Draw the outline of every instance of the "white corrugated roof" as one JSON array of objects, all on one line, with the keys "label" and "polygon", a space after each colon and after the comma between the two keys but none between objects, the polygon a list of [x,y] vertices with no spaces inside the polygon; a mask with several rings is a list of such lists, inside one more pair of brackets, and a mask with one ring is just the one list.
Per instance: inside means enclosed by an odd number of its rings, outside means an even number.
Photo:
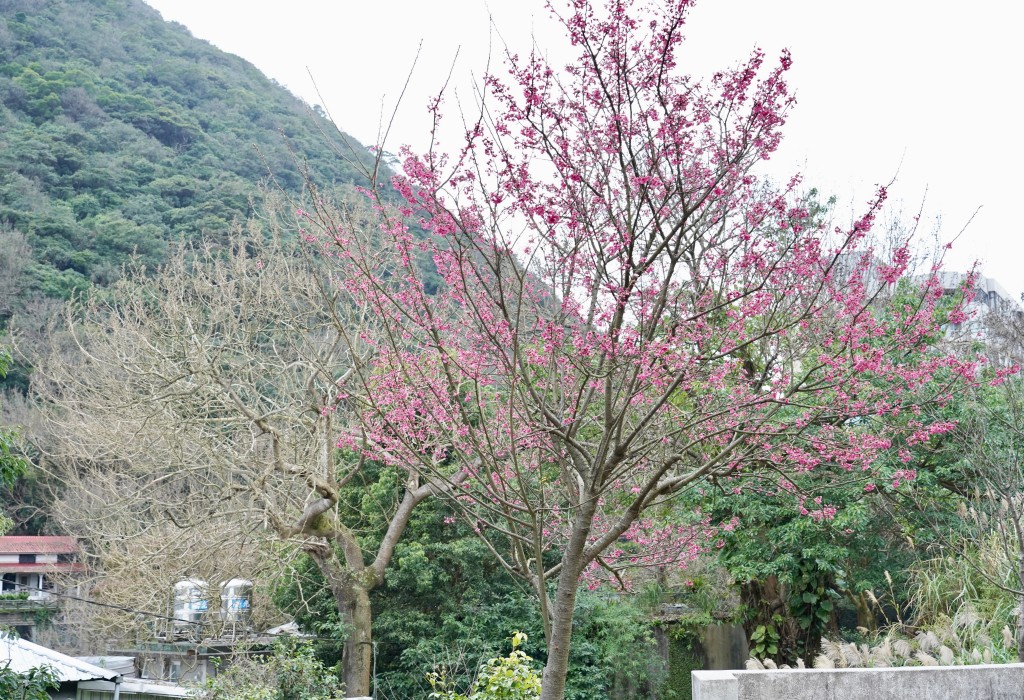
[{"label": "white corrugated roof", "polygon": [[80,661],[97,666],[106,670],[110,670],[119,674],[124,678],[136,677],[135,662],[135,656],[76,656],[75,658]]},{"label": "white corrugated roof", "polygon": [[116,671],[104,669],[28,641],[8,635],[0,634],[0,665],[9,665],[10,669],[19,674],[25,673],[32,669],[46,664],[54,669],[61,681],[75,681],[99,679],[113,679],[118,675]]},{"label": "white corrugated roof", "polygon": [[[135,693],[156,696],[162,696],[172,698],[186,698],[194,694],[191,689],[177,685],[153,680],[129,679],[120,684],[120,693]],[[114,692],[114,683],[107,681],[87,681],[79,684],[78,688],[82,690],[101,690]]]}]

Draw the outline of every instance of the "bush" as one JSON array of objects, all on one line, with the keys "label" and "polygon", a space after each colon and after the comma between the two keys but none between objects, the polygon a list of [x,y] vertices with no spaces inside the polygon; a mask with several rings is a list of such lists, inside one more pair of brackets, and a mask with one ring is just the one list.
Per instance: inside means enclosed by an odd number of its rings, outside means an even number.
[{"label": "bush", "polygon": [[335,670],[327,667],[317,659],[308,645],[290,641],[284,641],[277,644],[272,655],[263,657],[242,656],[227,668],[195,690],[193,697],[199,700],[340,700],[345,697],[340,680]]},{"label": "bush", "polygon": [[29,593],[22,591],[23,592],[7,593],[0,594],[0,601],[11,600],[27,600],[29,597]]},{"label": "bush", "polygon": [[483,664],[468,696],[460,694],[450,687],[450,682],[443,674],[433,673],[427,677],[434,691],[429,697],[433,700],[536,700],[540,697],[541,683],[538,673],[531,665],[532,659],[518,648],[528,638],[524,633],[516,632],[512,637],[512,652],[506,657],[493,658]]}]

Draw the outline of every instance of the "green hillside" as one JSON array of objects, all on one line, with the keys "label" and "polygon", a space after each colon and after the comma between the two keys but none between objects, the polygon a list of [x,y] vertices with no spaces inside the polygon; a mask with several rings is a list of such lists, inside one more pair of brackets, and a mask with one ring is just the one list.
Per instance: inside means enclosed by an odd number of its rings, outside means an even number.
[{"label": "green hillside", "polygon": [[[246,218],[262,184],[271,176],[285,191],[301,191],[305,166],[321,186],[358,181],[360,169],[330,146],[342,140],[332,124],[247,62],[193,37],[184,26],[163,21],[159,14],[139,0],[0,0],[0,247],[9,251],[26,242],[32,253],[27,263],[14,254],[0,255],[0,277],[17,277],[0,305],[0,326],[29,294],[64,297],[92,283],[106,284],[117,277],[122,264],[134,253],[146,264],[162,261],[168,240],[202,234],[217,237],[233,221]],[[370,159],[364,148],[352,142],[364,164]]]}]

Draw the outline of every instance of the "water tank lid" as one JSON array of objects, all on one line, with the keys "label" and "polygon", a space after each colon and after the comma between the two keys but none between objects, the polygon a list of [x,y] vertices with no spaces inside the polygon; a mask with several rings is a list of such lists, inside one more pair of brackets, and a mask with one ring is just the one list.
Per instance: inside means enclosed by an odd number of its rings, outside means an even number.
[{"label": "water tank lid", "polygon": [[221,587],[224,588],[234,587],[253,586],[252,581],[246,579],[236,578],[228,581],[222,582]]}]

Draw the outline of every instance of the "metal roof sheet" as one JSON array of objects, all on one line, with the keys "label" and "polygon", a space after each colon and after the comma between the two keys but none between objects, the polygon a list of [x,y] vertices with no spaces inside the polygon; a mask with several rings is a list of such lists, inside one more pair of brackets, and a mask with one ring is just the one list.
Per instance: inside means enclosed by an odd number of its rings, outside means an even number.
[{"label": "metal roof sheet", "polygon": [[48,554],[77,553],[79,548],[74,538],[66,536],[0,536],[0,554]]},{"label": "metal roof sheet", "polygon": [[8,635],[0,635],[0,664],[7,664],[16,673],[21,674],[39,666],[48,665],[53,668],[62,682],[101,679],[113,679],[118,675],[116,671],[101,668],[48,648]]},{"label": "metal roof sheet", "polygon": [[135,661],[135,656],[114,656],[106,655],[104,656],[80,656],[74,657],[79,660],[99,667],[105,669],[114,671],[120,674],[125,679],[136,676]]},{"label": "metal roof sheet", "polygon": [[[174,684],[159,681],[144,679],[127,679],[120,684],[120,693],[135,693],[152,696],[160,696],[174,698],[187,698],[195,695],[191,689]],[[107,681],[87,681],[79,684],[79,688],[83,690],[101,690],[113,693],[115,687],[114,683]]]}]

